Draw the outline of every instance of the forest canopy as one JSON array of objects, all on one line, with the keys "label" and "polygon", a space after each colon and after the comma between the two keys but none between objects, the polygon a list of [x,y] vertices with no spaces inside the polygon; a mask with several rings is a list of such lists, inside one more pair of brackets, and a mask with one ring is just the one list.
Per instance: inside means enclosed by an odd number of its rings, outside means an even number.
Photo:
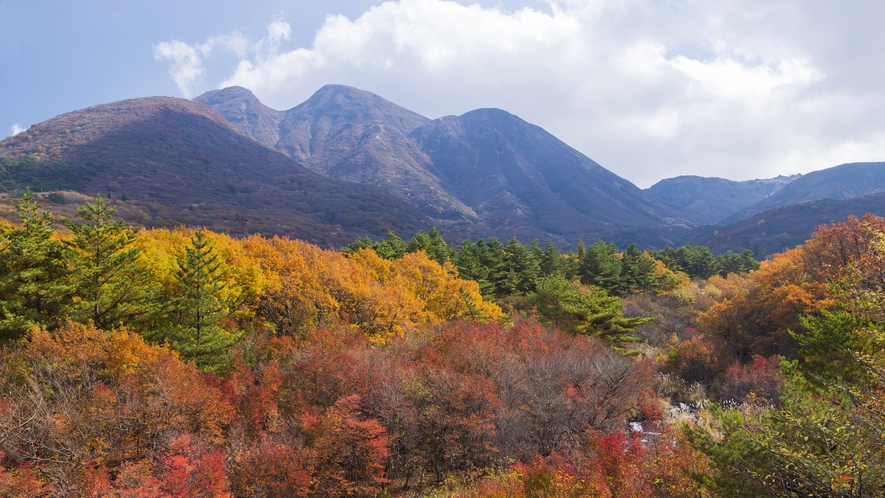
[{"label": "forest canopy", "polygon": [[0,491],[1,496],[676,496],[879,496],[885,485],[882,310],[885,296],[885,221],[872,215],[820,228],[806,244],[758,263],[748,252],[716,256],[698,245],[649,251],[597,241],[563,253],[555,245],[479,239],[452,247],[435,228],[406,241],[391,232],[384,240],[360,239],[338,252],[284,237],[233,237],[201,228],[140,229],[116,220],[113,204],[98,197],[80,208],[77,220],[58,220],[27,191],[16,205],[17,219],[0,222]]}]

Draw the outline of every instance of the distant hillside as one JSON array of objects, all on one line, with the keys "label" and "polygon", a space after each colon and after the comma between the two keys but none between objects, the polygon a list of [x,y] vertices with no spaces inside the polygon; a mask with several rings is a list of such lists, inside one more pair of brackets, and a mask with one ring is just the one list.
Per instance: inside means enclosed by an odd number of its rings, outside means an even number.
[{"label": "distant hillside", "polygon": [[[279,125],[279,140],[273,147],[302,162],[308,168],[331,177],[380,187],[409,201],[452,239],[488,237],[552,240],[568,245],[601,237],[624,245],[634,241],[652,248],[674,243],[694,226],[678,209],[661,202],[608,171],[538,127],[503,111],[488,109],[474,111],[459,117],[451,116],[431,121],[369,92],[339,85],[327,85],[299,106],[283,112]],[[250,137],[257,126],[271,122],[258,111],[244,118],[241,109],[259,109],[256,99],[245,89],[227,89],[205,94],[197,99],[211,104]]]},{"label": "distant hillside", "polygon": [[724,253],[728,251],[738,252],[744,249],[751,249],[759,260],[775,253],[797,246],[805,242],[819,225],[845,221],[849,215],[860,216],[870,212],[880,216],[885,216],[885,192],[866,196],[840,200],[830,199],[808,202],[770,210],[724,227],[703,227],[691,235],[688,242],[707,246],[717,253]]},{"label": "distant hillside", "polygon": [[691,220],[701,225],[714,225],[742,209],[770,196],[802,175],[780,176],[775,178],[744,181],[734,181],[721,178],[712,178],[696,176],[683,176],[662,180],[646,190],[647,193],[662,201],[682,209]]},{"label": "distant hillside", "polygon": [[60,163],[74,168],[87,167],[95,174],[80,179],[74,190],[89,194],[99,193],[134,204],[150,217],[130,220],[149,226],[200,225],[240,235],[259,232],[265,234],[284,234],[326,245],[342,245],[362,235],[382,236],[389,229],[411,233],[431,223],[405,202],[379,189],[327,178],[306,169],[279,152],[263,146],[242,134],[214,109],[200,102],[164,97],[152,97],[96,106],[62,115],[34,126],[25,132],[0,142],[0,156],[19,165],[27,154],[32,154],[44,164]]},{"label": "distant hillside", "polygon": [[720,224],[727,225],[771,209],[796,204],[824,199],[847,199],[885,192],[885,162],[870,162],[866,163],[851,163],[809,173],[790,183],[778,192],[722,220]]}]

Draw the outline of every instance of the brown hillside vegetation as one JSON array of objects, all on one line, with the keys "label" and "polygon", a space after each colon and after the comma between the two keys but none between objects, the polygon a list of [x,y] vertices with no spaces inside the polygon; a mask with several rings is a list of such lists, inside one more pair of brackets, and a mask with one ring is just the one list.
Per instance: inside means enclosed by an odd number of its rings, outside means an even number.
[{"label": "brown hillside vegetation", "polygon": [[0,156],[14,161],[32,153],[45,162],[60,161],[74,166],[95,165],[98,173],[66,188],[89,194],[101,193],[134,205],[148,216],[129,220],[150,227],[172,227],[182,223],[240,235],[255,233],[289,235],[327,245],[341,245],[358,236],[369,235],[381,236],[389,229],[408,233],[428,224],[409,205],[379,189],[330,179],[309,171],[277,151],[264,147],[245,137],[212,108],[199,102],[163,97],[155,97],[116,102],[61,115],[31,128],[26,132],[0,142]]}]

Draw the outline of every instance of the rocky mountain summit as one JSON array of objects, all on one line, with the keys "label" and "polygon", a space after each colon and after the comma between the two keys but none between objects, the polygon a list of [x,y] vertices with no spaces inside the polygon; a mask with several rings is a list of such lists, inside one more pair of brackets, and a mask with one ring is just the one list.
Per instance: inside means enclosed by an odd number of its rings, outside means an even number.
[{"label": "rocky mountain summit", "polygon": [[268,113],[254,112],[245,118],[242,109],[263,109],[246,89],[227,89],[210,92],[196,99],[213,106],[246,135],[271,145],[265,138],[279,136],[273,146],[314,171],[335,178],[379,187],[408,201],[452,237],[458,238],[490,237],[551,240],[571,246],[581,239],[603,238],[625,244],[635,241],[652,248],[674,243],[695,225],[680,210],[655,199],[541,129],[503,110],[486,109],[430,120],[367,91],[340,85],[326,85],[303,103],[282,113],[277,133],[254,134],[270,121]]}]

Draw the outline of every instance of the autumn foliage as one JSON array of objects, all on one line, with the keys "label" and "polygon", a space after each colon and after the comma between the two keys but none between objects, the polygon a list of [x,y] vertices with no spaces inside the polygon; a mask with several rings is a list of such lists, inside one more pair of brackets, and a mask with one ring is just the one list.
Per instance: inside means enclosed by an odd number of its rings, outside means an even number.
[{"label": "autumn foliage", "polygon": [[[71,322],[52,333],[36,329],[18,346],[2,350],[0,372],[3,376],[0,449],[4,456],[0,485],[19,493],[114,496],[373,496],[386,486],[419,487],[435,484],[453,473],[468,475],[516,458],[530,463],[537,455],[555,458],[559,451],[597,453],[592,438],[616,433],[626,420],[643,416],[643,405],[655,404],[649,369],[631,362],[601,344],[524,321],[507,330],[496,324],[451,324],[423,333],[394,337],[380,347],[344,323],[311,331],[302,340],[269,335],[254,347],[261,353],[248,364],[238,359],[224,379],[202,373],[165,347],[146,344],[137,334],[123,330],[106,332]],[[645,479],[632,474],[624,482]]]},{"label": "autumn foliage", "polygon": [[[826,468],[832,490],[850,486],[841,476],[875,476],[883,446],[882,313],[885,291],[885,222],[869,216],[820,229],[808,244],[775,256],[745,274],[712,275],[715,260],[699,247],[672,252],[701,273],[693,281],[633,246],[623,254],[602,242],[571,256],[513,242],[465,244],[477,261],[452,251],[435,231],[432,244],[362,242],[341,253],[283,237],[237,239],[202,229],[140,230],[105,222],[58,234],[34,205],[22,205],[23,225],[0,225],[0,317],[0,496],[287,497],[359,496],[568,497],[698,497],[727,496],[743,482],[737,464],[771,470],[773,462],[815,462],[819,455],[791,437],[791,426],[841,441],[827,456],[844,468]],[[105,258],[88,258],[98,233],[116,241]],[[88,287],[77,279],[117,274],[106,289],[96,277]],[[111,219],[97,200],[94,219]],[[855,469],[851,452],[871,457]],[[754,453],[776,456],[763,462],[752,460]]]}]

